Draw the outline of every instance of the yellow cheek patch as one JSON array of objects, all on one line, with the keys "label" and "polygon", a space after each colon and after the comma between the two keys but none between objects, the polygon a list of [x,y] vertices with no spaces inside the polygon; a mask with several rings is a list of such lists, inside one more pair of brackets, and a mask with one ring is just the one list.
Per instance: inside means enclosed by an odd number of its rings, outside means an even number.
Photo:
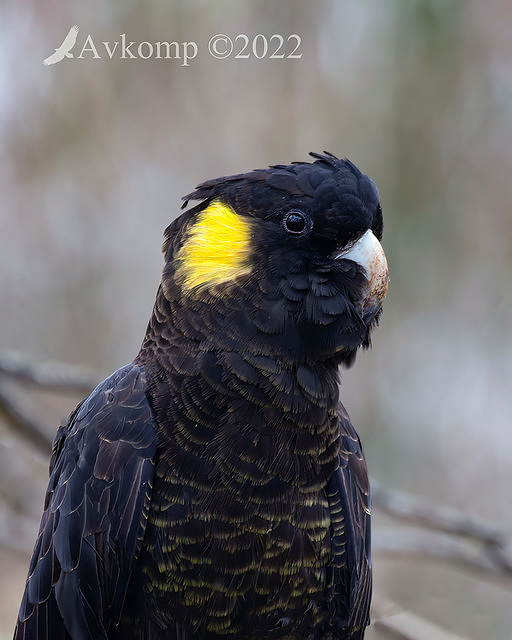
[{"label": "yellow cheek patch", "polygon": [[250,272],[251,268],[250,258],[252,227],[250,220],[237,214],[231,207],[219,201],[214,201],[206,208],[200,212],[183,245],[176,256],[178,263],[176,274],[178,280],[186,291],[197,287],[215,285],[225,282]]}]

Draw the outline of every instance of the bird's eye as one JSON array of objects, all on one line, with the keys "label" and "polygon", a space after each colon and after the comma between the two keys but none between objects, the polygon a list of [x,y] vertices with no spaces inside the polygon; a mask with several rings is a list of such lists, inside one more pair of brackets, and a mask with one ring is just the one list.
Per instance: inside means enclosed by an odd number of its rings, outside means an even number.
[{"label": "bird's eye", "polygon": [[301,235],[311,228],[311,222],[308,216],[303,211],[296,209],[294,209],[287,212],[283,219],[283,228],[289,233],[295,235]]}]

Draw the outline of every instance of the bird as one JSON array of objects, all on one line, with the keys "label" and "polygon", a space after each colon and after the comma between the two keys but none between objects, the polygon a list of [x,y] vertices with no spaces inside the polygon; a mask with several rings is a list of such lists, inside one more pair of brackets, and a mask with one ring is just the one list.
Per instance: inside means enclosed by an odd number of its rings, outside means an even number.
[{"label": "bird", "polygon": [[56,48],[54,53],[45,59],[43,61],[43,65],[48,66],[62,61],[65,57],[69,58],[73,58],[73,54],[70,53],[77,40],[79,29],[78,25],[73,25],[66,36],[60,47]]},{"label": "bird", "polygon": [[171,222],[164,233],[162,278],[140,351],[131,363],[118,369],[81,402],[57,431],[52,450],[49,485],[14,635],[15,640],[307,640],[362,639],[368,626],[371,594],[370,487],[360,440],[340,399],[340,370],[353,364],[358,348],[368,348],[388,287],[388,268],[382,244],[383,218],[377,185],[350,161],[325,152],[310,154],[313,160],[281,164],[203,182],[183,200],[183,212]]}]

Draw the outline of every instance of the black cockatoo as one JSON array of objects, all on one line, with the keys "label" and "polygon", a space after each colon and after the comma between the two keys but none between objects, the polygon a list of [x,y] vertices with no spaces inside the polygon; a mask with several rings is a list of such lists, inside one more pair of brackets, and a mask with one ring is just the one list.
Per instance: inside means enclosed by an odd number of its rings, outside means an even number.
[{"label": "black cockatoo", "polygon": [[358,348],[368,346],[387,289],[388,273],[381,240],[383,221],[376,185],[350,162],[327,154],[311,154],[315,161],[281,165],[205,182],[183,200],[200,202],[172,222],[165,232],[163,275],[142,347],[135,360],[106,379],[76,408],[58,432],[54,443],[46,501],[15,633],[16,640],[184,640],[361,639],[368,624],[371,589],[369,483],[359,439],[339,398],[339,367],[352,365]]}]

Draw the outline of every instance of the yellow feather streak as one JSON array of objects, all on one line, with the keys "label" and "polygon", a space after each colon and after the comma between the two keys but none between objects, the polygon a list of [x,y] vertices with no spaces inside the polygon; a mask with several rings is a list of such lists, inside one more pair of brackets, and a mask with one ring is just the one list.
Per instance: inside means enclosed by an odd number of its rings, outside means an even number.
[{"label": "yellow feather streak", "polygon": [[191,229],[185,242],[177,254],[178,265],[175,273],[184,289],[189,291],[197,287],[216,285],[247,274],[252,270],[250,261],[252,228],[251,221],[247,218],[239,215],[229,206],[219,201],[213,201],[209,206],[199,213],[197,220]]}]

